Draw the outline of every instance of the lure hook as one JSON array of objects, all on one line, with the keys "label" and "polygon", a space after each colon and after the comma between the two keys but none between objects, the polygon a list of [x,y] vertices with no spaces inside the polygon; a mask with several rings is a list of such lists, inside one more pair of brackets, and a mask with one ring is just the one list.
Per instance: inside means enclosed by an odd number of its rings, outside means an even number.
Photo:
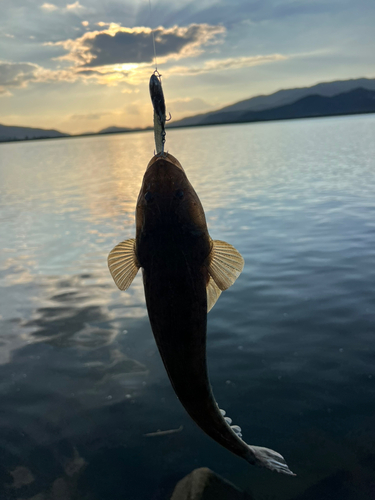
[{"label": "lure hook", "polygon": [[153,105],[154,113],[154,131],[155,143],[157,154],[161,153],[164,154],[164,146],[166,133],[165,128],[166,116],[164,96],[161,81],[161,75],[156,68],[151,76],[149,85],[151,100]]}]

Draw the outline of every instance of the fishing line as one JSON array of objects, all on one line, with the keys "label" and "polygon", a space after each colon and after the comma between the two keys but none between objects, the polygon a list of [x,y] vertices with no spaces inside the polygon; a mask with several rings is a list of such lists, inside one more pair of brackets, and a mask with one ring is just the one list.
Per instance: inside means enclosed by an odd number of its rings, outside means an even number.
[{"label": "fishing line", "polygon": [[[152,28],[151,30],[153,43],[154,55],[155,71],[158,72],[157,65],[156,49],[155,42],[154,30]],[[150,28],[151,26],[152,13],[151,4],[151,0],[149,0],[150,21]]]},{"label": "fishing line", "polygon": [[[171,119],[170,113],[168,120],[166,117],[165,103],[161,79],[161,75],[158,70],[157,63],[154,29],[151,29],[153,44],[154,54],[155,70],[151,76],[149,85],[151,98],[154,110],[154,134],[156,150],[157,154],[164,154],[164,147],[166,136],[165,123]],[[150,20],[150,28],[151,26],[152,11],[151,8],[151,0],[149,0]]]}]

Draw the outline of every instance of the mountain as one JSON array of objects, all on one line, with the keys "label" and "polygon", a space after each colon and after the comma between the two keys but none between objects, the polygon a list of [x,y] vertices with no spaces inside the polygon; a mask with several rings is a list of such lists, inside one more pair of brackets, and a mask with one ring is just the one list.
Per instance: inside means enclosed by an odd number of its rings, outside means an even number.
[{"label": "mountain", "polygon": [[[185,118],[171,123],[172,127],[199,125],[210,123],[218,123],[223,120],[227,123],[237,120],[241,113],[249,111],[261,111],[294,103],[298,100],[309,95],[318,95],[328,97],[332,97],[359,88],[375,91],[375,79],[362,78],[353,80],[326,82],[320,83],[311,87],[298,88],[281,90],[269,95],[262,95],[241,101],[212,112],[197,115]],[[232,113],[225,116],[224,113]]]},{"label": "mountain", "polygon": [[[168,124],[168,128],[186,126],[207,125],[211,124],[273,120],[362,113],[375,113],[375,79],[360,78],[361,79],[320,83],[311,87],[289,89],[281,90],[269,95],[262,95],[241,101],[212,112],[193,116]],[[25,127],[0,125],[0,142],[18,140],[67,137],[71,136],[56,130]],[[98,134],[105,134],[148,130],[152,128],[139,129],[114,126],[99,130]],[[83,135],[93,135],[91,132]]]},{"label": "mountain", "polygon": [[101,134],[117,133],[133,131],[133,129],[124,127],[111,126],[101,130],[98,132],[96,133]]},{"label": "mountain", "polygon": [[41,129],[28,127],[12,126],[0,125],[0,141],[11,141],[16,140],[35,139],[48,138],[65,137],[70,135],[68,134],[62,133],[56,130],[50,129]]},{"label": "mountain", "polygon": [[112,126],[101,130],[96,134],[109,134],[127,132],[137,132],[142,131],[153,130],[153,127],[147,126],[149,127],[139,128],[131,128],[123,127]]},{"label": "mountain", "polygon": [[248,122],[274,120],[339,115],[375,112],[375,91],[359,88],[348,92],[331,97],[316,95],[307,96],[291,104],[286,105],[259,111],[235,112],[218,113],[212,116],[207,117],[200,123],[203,125],[222,123],[241,122]]}]

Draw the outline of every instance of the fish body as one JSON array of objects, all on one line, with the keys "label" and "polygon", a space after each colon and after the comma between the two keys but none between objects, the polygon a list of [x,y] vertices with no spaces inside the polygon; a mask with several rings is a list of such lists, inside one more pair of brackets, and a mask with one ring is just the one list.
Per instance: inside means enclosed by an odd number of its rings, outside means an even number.
[{"label": "fish body", "polygon": [[231,421],[218,406],[213,395],[207,372],[206,351],[207,312],[212,308],[222,291],[228,288],[240,274],[244,263],[242,258],[235,248],[224,242],[212,240],[209,235],[203,208],[195,191],[177,159],[169,154],[154,156],[146,169],[136,208],[136,238],[120,243],[111,251],[108,261],[110,270],[119,289],[127,289],[139,268],[142,268],[147,309],[153,333],[166,370],[178,398],[190,416],[203,431],[227,449],[255,465],[260,465],[279,472],[292,474],[281,455],[269,449],[247,445],[241,438],[239,426],[230,426]]}]

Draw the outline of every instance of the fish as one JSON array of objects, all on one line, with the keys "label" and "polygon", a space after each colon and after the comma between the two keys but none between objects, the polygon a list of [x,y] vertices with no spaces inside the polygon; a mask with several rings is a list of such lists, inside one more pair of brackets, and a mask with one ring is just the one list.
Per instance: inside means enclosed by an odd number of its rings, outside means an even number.
[{"label": "fish", "polygon": [[244,267],[244,260],[239,252],[230,244],[210,237],[203,207],[180,162],[169,153],[156,154],[148,163],[136,205],[136,236],[119,243],[108,255],[108,267],[119,290],[125,290],[130,286],[138,271],[142,268],[146,305],[153,334],[165,368],[177,397],[189,415],[206,434],[233,453],[251,464],[293,476],[284,459],[279,453],[267,448],[249,445],[242,439],[242,431],[219,407],[214,397],[208,375],[206,357],[206,343],[207,315],[223,292],[235,282]]}]

